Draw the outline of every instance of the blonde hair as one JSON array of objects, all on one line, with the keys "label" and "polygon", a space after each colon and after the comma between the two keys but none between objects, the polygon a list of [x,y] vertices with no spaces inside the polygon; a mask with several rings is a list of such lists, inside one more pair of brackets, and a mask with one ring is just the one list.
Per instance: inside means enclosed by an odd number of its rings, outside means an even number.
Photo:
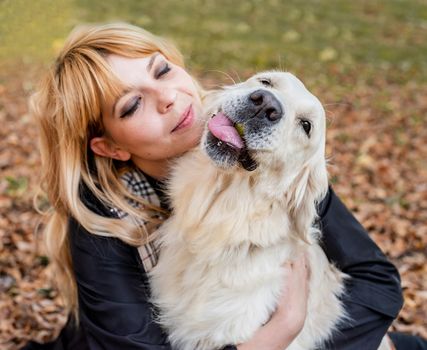
[{"label": "blonde hair", "polygon": [[[137,224],[138,218],[155,224],[154,214],[158,209],[142,199],[131,195],[118,179],[126,164],[94,155],[90,150],[89,141],[92,137],[102,135],[104,131],[101,116],[101,104],[107,99],[116,99],[123,87],[119,80],[115,77],[106,61],[107,54],[115,54],[127,57],[144,57],[159,51],[174,64],[183,66],[183,57],[174,45],[140,28],[128,24],[116,23],[115,24],[79,26],[70,34],[56,60],[30,101],[30,109],[39,126],[42,169],[41,189],[47,196],[50,206],[49,210],[44,211],[47,221],[44,231],[44,240],[48,256],[53,264],[59,288],[65,302],[66,308],[78,319],[77,290],[68,242],[68,221],[71,216],[90,233],[106,236],[114,236],[131,245],[137,246],[145,243],[151,239],[148,228]],[[82,186],[88,188],[105,206],[117,208],[129,214],[126,220],[105,217],[95,214],[84,205],[81,196]],[[143,206],[143,210],[139,210],[128,203],[128,198]]]}]

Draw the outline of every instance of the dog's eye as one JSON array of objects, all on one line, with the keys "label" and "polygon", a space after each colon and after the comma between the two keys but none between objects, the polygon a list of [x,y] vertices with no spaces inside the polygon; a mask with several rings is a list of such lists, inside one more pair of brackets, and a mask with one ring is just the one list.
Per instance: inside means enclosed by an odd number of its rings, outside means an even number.
[{"label": "dog's eye", "polygon": [[312,127],[310,122],[306,120],[301,120],[300,123],[301,125],[304,130],[304,132],[308,135],[306,136],[310,136],[311,129]]},{"label": "dog's eye", "polygon": [[262,78],[258,80],[260,81],[259,82],[263,85],[267,87],[271,87],[272,85],[271,80],[266,78]]}]

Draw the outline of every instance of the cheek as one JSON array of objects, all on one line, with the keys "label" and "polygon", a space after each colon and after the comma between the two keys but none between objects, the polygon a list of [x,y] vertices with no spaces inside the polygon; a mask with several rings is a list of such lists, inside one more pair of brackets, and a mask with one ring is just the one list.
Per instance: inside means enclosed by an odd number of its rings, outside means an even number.
[{"label": "cheek", "polygon": [[189,74],[182,68],[181,67],[177,67],[177,74],[175,78],[175,83],[183,90],[189,94],[194,96],[198,95],[196,86],[193,80]]},{"label": "cheek", "polygon": [[111,133],[114,141],[119,145],[127,148],[131,150],[138,148],[142,146],[146,147],[158,143],[163,136],[161,126],[154,122],[154,120],[146,121],[139,120],[136,116],[124,121],[112,128]]}]

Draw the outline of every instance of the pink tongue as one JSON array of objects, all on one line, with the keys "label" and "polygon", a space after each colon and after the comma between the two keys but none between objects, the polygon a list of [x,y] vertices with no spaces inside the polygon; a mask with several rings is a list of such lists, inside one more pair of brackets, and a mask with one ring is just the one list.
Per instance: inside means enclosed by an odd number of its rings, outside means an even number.
[{"label": "pink tongue", "polygon": [[240,149],[244,147],[243,141],[234,127],[232,121],[225,116],[222,112],[220,112],[208,121],[208,128],[216,138],[230,144],[235,147]]}]

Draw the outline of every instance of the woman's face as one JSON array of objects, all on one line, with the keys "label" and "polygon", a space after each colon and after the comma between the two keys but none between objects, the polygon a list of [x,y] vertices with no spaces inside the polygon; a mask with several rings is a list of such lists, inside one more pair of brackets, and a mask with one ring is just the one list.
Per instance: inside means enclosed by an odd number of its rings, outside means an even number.
[{"label": "woman's face", "polygon": [[200,121],[201,111],[201,102],[197,87],[189,74],[182,68],[171,63],[159,52],[144,58],[128,58],[116,55],[109,55],[107,59],[113,71],[128,89],[115,101],[106,101],[102,107],[102,116],[106,135],[102,137],[91,139],[92,150],[98,154],[122,160],[131,159],[137,166],[150,175],[156,177],[162,177],[166,174],[168,161],[192,148],[199,142],[204,124]]}]

